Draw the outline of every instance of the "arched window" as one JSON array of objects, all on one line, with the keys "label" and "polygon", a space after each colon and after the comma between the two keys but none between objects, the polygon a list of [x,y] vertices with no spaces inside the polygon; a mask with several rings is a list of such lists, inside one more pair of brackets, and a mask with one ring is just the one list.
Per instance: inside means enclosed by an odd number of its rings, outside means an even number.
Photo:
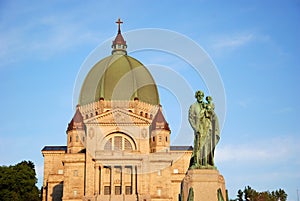
[{"label": "arched window", "polygon": [[114,150],[119,151],[121,151],[123,147],[122,144],[123,144],[122,141],[122,137],[120,136],[115,136],[114,139]]},{"label": "arched window", "polygon": [[111,151],[111,150],[118,151],[128,151],[135,150],[135,144],[133,140],[127,135],[123,133],[115,133],[111,134],[106,138],[104,146],[104,150]]},{"label": "arched window", "polygon": [[124,150],[133,150],[132,145],[129,140],[125,138],[124,141]]},{"label": "arched window", "polygon": [[110,138],[106,143],[104,147],[104,150],[112,150],[112,138]]}]

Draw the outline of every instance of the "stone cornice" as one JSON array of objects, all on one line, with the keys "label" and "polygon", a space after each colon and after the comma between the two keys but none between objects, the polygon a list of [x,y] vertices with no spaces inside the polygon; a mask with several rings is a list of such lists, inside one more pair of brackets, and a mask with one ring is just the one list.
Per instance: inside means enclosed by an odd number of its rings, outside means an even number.
[{"label": "stone cornice", "polygon": [[122,108],[122,109],[132,113],[133,114],[141,116],[140,114],[142,113],[144,115],[147,113],[147,117],[143,116],[143,118],[150,119],[156,114],[159,107],[158,105],[154,105],[150,104],[140,101],[137,100],[133,101],[113,101],[99,100],[99,101],[80,106],[79,107],[80,111],[82,114],[85,120],[91,118],[91,113],[94,116],[100,115],[104,113],[118,108]]},{"label": "stone cornice", "polygon": [[42,151],[43,156],[48,155],[62,155],[66,153],[65,151]]}]

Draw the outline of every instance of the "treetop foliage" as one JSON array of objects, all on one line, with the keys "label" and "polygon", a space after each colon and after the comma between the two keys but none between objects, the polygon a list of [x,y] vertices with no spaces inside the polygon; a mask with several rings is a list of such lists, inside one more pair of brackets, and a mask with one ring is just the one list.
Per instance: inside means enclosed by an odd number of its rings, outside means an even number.
[{"label": "treetop foliage", "polygon": [[37,181],[34,164],[30,161],[23,161],[15,165],[8,166],[0,166],[0,201],[10,201],[12,200],[17,201],[40,201],[39,195],[39,191],[36,185]]},{"label": "treetop foliage", "polygon": [[286,201],[287,199],[287,195],[283,189],[281,189],[274,191],[271,192],[267,191],[262,192],[258,192],[250,187],[251,186],[246,186],[242,192],[241,188],[237,193],[237,198],[235,199],[231,199],[231,201]]}]

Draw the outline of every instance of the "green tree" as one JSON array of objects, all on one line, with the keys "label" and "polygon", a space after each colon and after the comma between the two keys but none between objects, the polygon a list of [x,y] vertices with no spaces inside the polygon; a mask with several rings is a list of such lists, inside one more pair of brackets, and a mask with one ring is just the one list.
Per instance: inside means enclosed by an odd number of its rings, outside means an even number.
[{"label": "green tree", "polygon": [[40,201],[39,195],[39,191],[36,186],[37,180],[34,165],[31,161],[23,161],[15,165],[7,167],[5,166],[0,166],[0,199],[3,201],[12,201],[10,200],[19,201]]},{"label": "green tree", "polygon": [[239,201],[279,201],[286,201],[287,199],[287,195],[283,189],[278,189],[280,190],[273,191],[270,193],[269,191],[259,192],[258,192],[250,187],[251,186],[248,186],[244,188],[244,191],[240,190],[238,190],[237,198],[234,200]]},{"label": "green tree", "polygon": [[275,196],[276,200],[285,201],[287,200],[287,195],[283,189],[278,189],[280,190],[276,190],[274,194],[275,194]]},{"label": "green tree", "polygon": [[238,190],[237,199],[239,201],[243,201],[243,191],[242,190]]},{"label": "green tree", "polygon": [[264,192],[260,192],[257,199],[259,201],[271,201],[272,199],[270,197],[270,193],[266,191]]},{"label": "green tree", "polygon": [[245,186],[244,193],[244,199],[247,200],[251,200],[251,201],[256,199],[257,198],[257,194],[259,194],[253,189],[249,186],[247,186],[246,188]]}]

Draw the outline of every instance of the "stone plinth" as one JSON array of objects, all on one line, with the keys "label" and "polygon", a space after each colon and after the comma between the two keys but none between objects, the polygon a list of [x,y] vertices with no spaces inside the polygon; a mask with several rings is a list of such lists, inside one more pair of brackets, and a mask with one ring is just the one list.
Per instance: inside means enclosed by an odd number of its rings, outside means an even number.
[{"label": "stone plinth", "polygon": [[193,170],[188,170],[188,171],[182,182],[182,191],[181,196],[182,200],[180,201],[187,201],[189,192],[189,190],[192,186],[194,194],[194,201],[221,201],[217,198],[221,196],[219,195],[218,194],[218,189],[220,189],[222,193],[224,200],[226,199],[226,193],[225,182],[224,177],[220,174],[218,170],[212,169],[191,169]]}]

